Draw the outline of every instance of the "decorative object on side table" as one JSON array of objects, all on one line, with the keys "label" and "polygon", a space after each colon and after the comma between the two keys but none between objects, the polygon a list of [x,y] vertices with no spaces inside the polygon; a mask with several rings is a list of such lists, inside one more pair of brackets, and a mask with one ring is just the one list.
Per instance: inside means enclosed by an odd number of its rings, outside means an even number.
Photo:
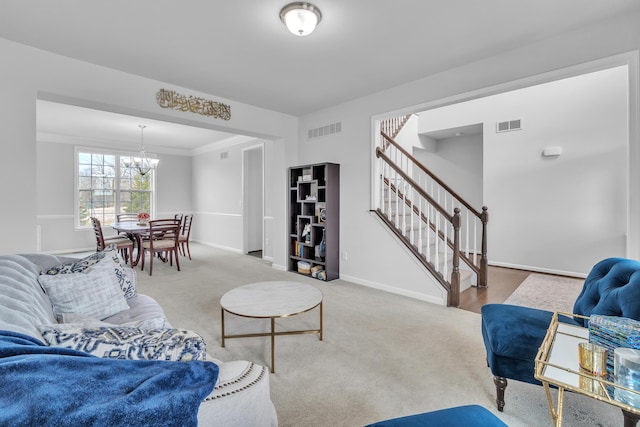
[{"label": "decorative object on side table", "polygon": [[621,347],[636,349],[640,349],[640,321],[628,318],[615,316],[594,315],[590,316],[588,327],[589,331],[589,342],[604,347],[607,351],[607,373],[609,377],[613,377],[614,371],[614,352],[616,348]]},{"label": "decorative object on side table", "polygon": [[606,376],[607,356],[607,352],[605,348],[595,344],[586,342],[581,342],[578,346],[579,362],[580,368],[586,371],[588,374],[596,376]]},{"label": "decorative object on side table", "polygon": [[137,215],[138,223],[140,225],[148,225],[150,218],[150,214],[145,212],[142,212]]},{"label": "decorative object on side table", "polygon": [[607,351],[604,347],[588,342],[580,342],[578,345],[578,360],[580,376],[579,377],[579,387],[583,390],[597,395],[606,396],[607,391],[599,379],[606,379],[607,371]]},{"label": "decorative object on side table", "polygon": [[640,394],[636,392],[640,390],[640,350],[620,347],[615,349],[614,354],[614,382],[619,385],[637,391],[635,392],[629,391],[616,387],[614,394],[614,399],[618,401],[636,408],[640,408]]}]

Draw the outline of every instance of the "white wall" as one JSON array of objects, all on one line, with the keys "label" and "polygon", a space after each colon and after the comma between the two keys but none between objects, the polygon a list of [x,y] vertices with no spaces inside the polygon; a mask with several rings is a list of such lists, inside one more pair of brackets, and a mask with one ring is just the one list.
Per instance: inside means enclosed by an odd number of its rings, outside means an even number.
[{"label": "white wall", "polygon": [[[481,169],[477,179],[478,185],[484,185],[485,198],[479,202],[489,207],[489,259],[492,264],[569,274],[585,274],[595,262],[610,256],[625,256],[627,209],[627,124],[628,73],[627,66],[608,69],[420,113],[419,133],[480,122],[484,122],[484,177]],[[521,118],[523,130],[501,133],[496,133],[496,122]],[[562,147],[562,156],[555,158],[542,158],[541,153],[545,147]],[[454,178],[439,167],[441,162],[434,162],[434,166],[448,181]],[[432,156],[424,156],[427,166],[431,167]],[[462,162],[451,169],[470,167]],[[438,142],[439,149],[448,146],[446,142]]]},{"label": "white wall", "polygon": [[[44,166],[48,154],[64,163],[69,146],[53,154],[53,147],[37,146],[42,149],[43,157],[36,156],[36,98],[159,120],[163,120],[268,139],[265,156],[269,164],[264,168],[269,171],[267,210],[271,219],[268,230],[274,263],[278,266],[286,265],[286,233],[284,225],[286,214],[286,168],[296,162],[298,129],[295,117],[175,86],[64,57],[0,39],[0,90],[5,100],[0,107],[0,179],[1,221],[6,225],[0,245],[0,254],[37,251],[38,247],[38,227],[42,228],[43,250],[57,251],[69,242],[75,246],[85,241],[83,237],[76,236],[71,226],[72,203],[64,207],[46,208],[38,203],[38,197],[53,199],[55,193],[61,193],[72,177],[73,167],[61,172],[52,165]],[[159,108],[155,100],[155,94],[160,88],[173,89],[179,92],[214,99],[231,105],[232,117],[229,121],[212,121],[210,117]],[[174,200],[158,199],[158,211],[166,213],[189,208],[189,196],[179,196]],[[172,176],[159,177],[159,184],[171,186],[171,193],[180,185],[189,183],[189,178],[182,178],[176,183],[170,183]],[[185,160],[163,156],[160,160],[178,167],[177,174],[183,177],[179,171],[185,164]],[[47,221],[56,220],[66,224],[55,229],[39,222],[38,214]],[[48,188],[38,188],[39,175],[51,180]],[[49,187],[60,184],[50,193]],[[62,198],[69,199],[69,194],[62,194]],[[58,219],[51,216],[63,216]]]},{"label": "white wall", "polygon": [[160,161],[159,165],[155,172],[156,176],[156,214],[158,218],[172,218],[176,213],[189,214],[192,210],[192,193],[190,190],[193,186],[191,170],[191,166],[192,160],[190,156],[184,156],[161,154],[156,155]]},{"label": "white wall", "polygon": [[483,139],[481,133],[449,138],[437,141],[432,144],[433,149],[424,149],[420,147],[414,147],[413,152],[414,157],[441,179],[455,192],[479,212],[482,212],[483,200]]},{"label": "white wall", "polygon": [[74,222],[74,146],[69,144],[49,143],[38,142],[36,152],[36,163],[37,215],[39,250],[45,251],[56,251],[60,249],[83,249],[95,247],[95,237],[92,231],[77,233],[73,232]]},{"label": "white wall", "polygon": [[[397,248],[382,227],[369,213],[371,205],[371,188],[372,131],[374,119],[418,111],[429,105],[442,105],[450,100],[485,94],[485,88],[495,87],[496,93],[503,85],[533,76],[640,48],[640,12],[528,46],[391,89],[304,116],[300,123],[300,162],[331,161],[342,164],[341,197],[341,251],[348,251],[348,260],[341,260],[341,275],[363,284],[377,283],[391,287],[399,293],[417,289],[424,294],[437,297],[437,290],[428,281],[414,262],[397,259]],[[310,141],[306,139],[306,130],[337,121],[343,121],[343,133]],[[492,199],[485,189],[485,198],[489,203]],[[484,156],[495,156],[492,151]],[[487,164],[483,169],[487,174]]]},{"label": "white wall", "polygon": [[[252,140],[241,144],[211,151],[194,157],[192,167],[194,185],[193,191],[194,210],[196,212],[197,228],[194,223],[194,239],[236,252],[241,253],[243,246],[243,149],[256,145],[256,141]],[[221,155],[226,152],[226,157]]]},{"label": "white wall", "polygon": [[[479,212],[482,207],[482,161],[482,134],[465,135],[437,140],[421,133],[425,121],[419,113],[412,115],[395,138],[396,142],[427,168],[441,179],[457,194],[464,199]],[[447,129],[435,122],[430,130],[438,130]],[[413,170],[413,176],[417,182],[421,179],[419,170]],[[467,125],[472,124],[466,121]]]},{"label": "white wall", "polygon": [[[503,264],[586,274],[597,261],[612,256],[626,256],[628,173],[627,126],[627,84],[626,69],[616,69],[588,75],[542,88],[527,89],[532,103],[520,104],[517,94],[506,94],[502,104],[504,108],[493,117],[508,117],[512,113],[524,119],[524,131],[497,134],[487,125],[485,132],[485,204],[491,207],[492,226],[489,230],[492,247],[492,259]],[[562,147],[563,153],[559,158],[542,158],[541,153],[544,147]]]}]

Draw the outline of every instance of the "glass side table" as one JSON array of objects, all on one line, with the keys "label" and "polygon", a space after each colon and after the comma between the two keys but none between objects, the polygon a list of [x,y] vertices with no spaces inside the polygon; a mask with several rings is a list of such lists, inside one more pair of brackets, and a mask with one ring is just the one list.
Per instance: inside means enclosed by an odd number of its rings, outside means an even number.
[{"label": "glass side table", "polygon": [[[590,397],[617,407],[621,408],[624,418],[624,427],[635,427],[640,419],[640,409],[625,404],[614,399],[615,389],[621,389],[639,394],[640,392],[613,383],[612,378],[596,377],[580,371],[578,355],[578,343],[589,341],[589,332],[587,328],[560,322],[557,318],[562,315],[569,317],[586,317],[567,313],[555,312],[552,319],[546,335],[535,359],[535,378],[542,382],[547,397],[550,413],[556,427],[562,426],[562,415],[564,400],[564,391],[567,390]],[[558,387],[557,407],[554,405],[550,390],[551,385]]]}]

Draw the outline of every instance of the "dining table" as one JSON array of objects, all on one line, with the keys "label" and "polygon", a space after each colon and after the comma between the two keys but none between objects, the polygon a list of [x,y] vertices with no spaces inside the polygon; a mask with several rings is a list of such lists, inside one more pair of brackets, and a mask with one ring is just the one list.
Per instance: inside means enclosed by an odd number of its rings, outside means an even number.
[{"label": "dining table", "polygon": [[112,224],[112,228],[116,230],[119,233],[125,233],[134,243],[137,253],[133,263],[132,267],[136,266],[139,262],[142,254],[142,245],[143,235],[148,234],[150,229],[149,224],[142,224],[135,221],[124,221],[122,222],[117,222]]}]

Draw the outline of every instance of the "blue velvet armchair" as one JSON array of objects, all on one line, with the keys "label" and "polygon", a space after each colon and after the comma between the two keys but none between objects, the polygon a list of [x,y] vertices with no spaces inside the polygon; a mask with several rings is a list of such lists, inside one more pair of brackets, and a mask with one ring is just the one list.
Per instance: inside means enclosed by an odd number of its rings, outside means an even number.
[{"label": "blue velvet armchair", "polygon": [[[497,396],[496,401],[498,410],[502,411],[505,405],[504,396],[508,378],[534,384],[542,384],[534,378],[535,357],[548,329],[553,313],[548,311],[505,304],[488,304],[482,307],[482,332],[487,354],[487,361],[494,378]],[[640,320],[640,261],[621,258],[610,258],[599,262],[592,269],[585,281],[583,288],[574,305],[573,313],[585,316],[597,315],[618,316]],[[560,321],[586,326],[581,319],[563,317]]]}]

